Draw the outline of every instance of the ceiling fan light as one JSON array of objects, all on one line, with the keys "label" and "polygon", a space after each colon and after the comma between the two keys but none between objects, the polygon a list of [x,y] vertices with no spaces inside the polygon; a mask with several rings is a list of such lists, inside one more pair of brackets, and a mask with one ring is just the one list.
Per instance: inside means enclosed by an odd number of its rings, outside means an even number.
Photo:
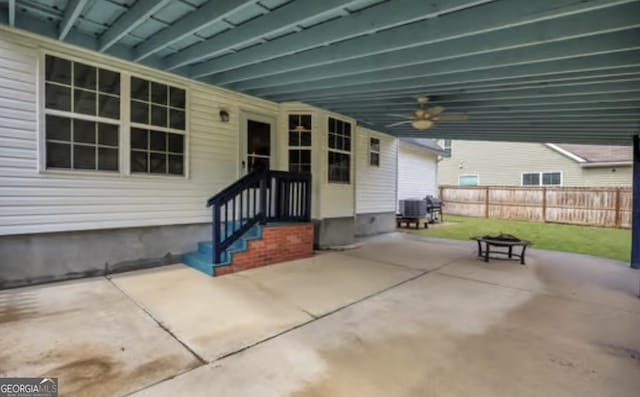
[{"label": "ceiling fan light", "polygon": [[422,130],[430,128],[433,124],[433,122],[429,120],[425,119],[417,119],[419,120],[414,120],[412,123],[413,128],[417,129]]}]

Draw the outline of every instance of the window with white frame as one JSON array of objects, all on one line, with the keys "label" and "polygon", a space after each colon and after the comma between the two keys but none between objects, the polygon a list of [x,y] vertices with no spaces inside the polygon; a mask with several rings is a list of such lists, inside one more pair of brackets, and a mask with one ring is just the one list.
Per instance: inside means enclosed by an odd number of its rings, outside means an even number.
[{"label": "window with white frame", "polygon": [[445,150],[444,157],[446,158],[450,158],[452,155],[452,141],[449,139],[445,139],[444,142],[444,152]]},{"label": "window with white frame", "polygon": [[331,183],[350,183],[351,138],[351,124],[344,121],[329,117],[328,120],[328,180]]},{"label": "window with white frame", "polygon": [[461,186],[475,186],[479,184],[479,179],[478,175],[460,175],[458,178],[458,184]]},{"label": "window with white frame", "polygon": [[120,73],[113,71],[47,54],[45,58],[44,79],[45,168],[49,169],[119,171],[120,92]]},{"label": "window with white frame", "polygon": [[137,77],[132,77],[130,86],[131,156],[130,168],[132,173],[140,173],[174,175],[184,175],[186,118],[186,90]]},{"label": "window with white frame", "polygon": [[526,173],[522,173],[521,184],[523,186],[537,186],[558,185],[562,184],[562,172],[528,172]]},{"label": "window with white frame", "polygon": [[370,166],[380,167],[380,139],[371,137],[370,140],[370,154],[369,152]]},{"label": "window with white frame", "polygon": [[289,171],[292,172],[310,174],[311,170],[312,136],[312,120],[311,115],[305,114],[289,114],[289,123]]},{"label": "window with white frame", "polygon": [[[132,76],[126,73],[46,53],[44,59],[44,156],[43,163],[46,169],[67,170],[86,170],[124,172],[119,162],[121,152],[130,153],[130,172],[171,175],[185,175],[186,90],[181,88]],[[122,82],[130,81],[130,90],[121,91]],[[126,112],[121,112],[121,103],[130,108],[128,121]],[[130,134],[130,139],[122,139],[123,134]],[[123,126],[131,127],[123,131]]]}]

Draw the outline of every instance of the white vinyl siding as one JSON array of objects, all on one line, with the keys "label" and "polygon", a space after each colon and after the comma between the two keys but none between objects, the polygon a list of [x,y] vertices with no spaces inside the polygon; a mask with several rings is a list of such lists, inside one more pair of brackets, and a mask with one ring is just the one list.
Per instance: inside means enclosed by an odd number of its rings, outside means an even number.
[{"label": "white vinyl siding", "polygon": [[[238,178],[239,150],[239,114],[241,110],[277,117],[279,109],[277,104],[209,86],[172,75],[44,39],[35,39],[4,31],[0,40],[0,160],[0,235],[177,224],[202,223],[210,222],[210,211],[205,206],[206,199]],[[188,127],[186,144],[188,177],[172,177],[148,175],[131,175],[40,171],[38,167],[41,132],[38,94],[40,81],[38,60],[43,50],[132,73],[138,76],[186,88],[189,96]],[[229,123],[220,122],[218,112],[222,107],[231,114]]]},{"label": "white vinyl siding", "polygon": [[[356,210],[357,214],[367,213],[390,212],[395,211],[396,205],[397,160],[398,141],[395,137],[358,126],[356,130]],[[376,138],[380,140],[380,167],[371,166],[369,161],[370,149],[370,138]]]},{"label": "white vinyl siding", "polygon": [[437,155],[431,151],[402,141],[399,146],[398,164],[398,200],[413,198],[423,198],[427,195],[437,196],[438,175],[437,166]]}]

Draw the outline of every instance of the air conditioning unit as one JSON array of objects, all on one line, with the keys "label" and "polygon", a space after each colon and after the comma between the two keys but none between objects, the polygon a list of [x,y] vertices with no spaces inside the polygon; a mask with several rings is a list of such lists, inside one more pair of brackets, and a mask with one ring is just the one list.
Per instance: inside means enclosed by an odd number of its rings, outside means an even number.
[{"label": "air conditioning unit", "polygon": [[422,199],[407,199],[399,201],[399,209],[401,216],[411,218],[422,218],[426,216],[427,212],[427,204],[426,200]]}]

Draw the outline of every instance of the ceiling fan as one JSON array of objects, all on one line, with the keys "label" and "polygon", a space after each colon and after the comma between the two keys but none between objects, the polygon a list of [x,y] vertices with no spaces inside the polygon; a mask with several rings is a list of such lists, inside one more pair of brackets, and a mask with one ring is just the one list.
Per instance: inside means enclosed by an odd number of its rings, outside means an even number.
[{"label": "ceiling fan", "polygon": [[429,101],[428,97],[422,96],[417,98],[417,101],[419,105],[418,109],[415,110],[411,116],[407,117],[406,115],[390,114],[388,115],[396,117],[409,118],[409,120],[393,123],[386,126],[391,127],[410,123],[413,128],[421,130],[427,129],[433,127],[435,122],[444,121],[464,121],[468,120],[468,116],[465,114],[452,114],[454,113],[443,114],[445,108],[441,106],[437,106],[424,109],[425,104]]}]

